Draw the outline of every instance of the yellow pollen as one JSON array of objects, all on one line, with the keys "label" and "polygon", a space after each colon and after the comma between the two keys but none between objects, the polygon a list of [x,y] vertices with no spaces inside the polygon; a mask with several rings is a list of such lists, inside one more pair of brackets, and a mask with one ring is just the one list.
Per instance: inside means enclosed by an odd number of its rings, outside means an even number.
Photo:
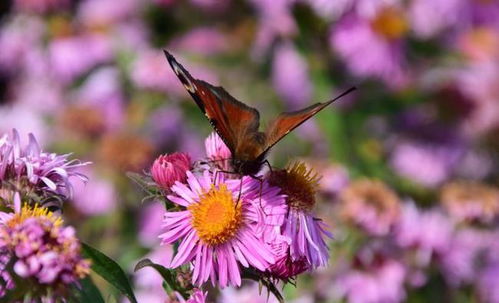
[{"label": "yellow pollen", "polygon": [[43,217],[53,222],[54,226],[58,227],[63,224],[63,220],[59,217],[55,215],[46,208],[41,207],[37,204],[33,207],[31,207],[26,204],[25,203],[20,213],[16,213],[13,217],[6,222],[7,226],[14,227],[19,224],[30,218],[39,217]]},{"label": "yellow pollen", "polygon": [[372,22],[372,26],[373,30],[388,39],[396,39],[400,37],[407,32],[408,26],[402,12],[393,8],[386,8],[380,12]]},{"label": "yellow pollen", "polygon": [[200,197],[200,201],[189,206],[188,209],[192,215],[192,223],[200,239],[206,244],[213,246],[222,244],[233,238],[241,226],[242,220],[242,214],[241,203],[237,203],[237,208],[231,192],[227,188],[224,184],[218,188],[212,187],[209,191]]},{"label": "yellow pollen", "polygon": [[269,182],[273,185],[280,187],[283,193],[287,195],[287,202],[290,207],[298,210],[311,211],[315,203],[315,196],[321,177],[316,174],[312,169],[308,170],[306,166],[303,162],[296,162],[287,166],[287,169],[275,171],[270,174]]}]

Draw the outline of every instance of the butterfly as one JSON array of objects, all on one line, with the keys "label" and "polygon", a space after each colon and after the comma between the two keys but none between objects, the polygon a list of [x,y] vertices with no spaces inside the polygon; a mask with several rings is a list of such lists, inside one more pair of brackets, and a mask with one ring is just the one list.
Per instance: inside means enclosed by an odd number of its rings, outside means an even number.
[{"label": "butterfly", "polygon": [[211,85],[205,81],[193,78],[190,74],[168,51],[164,50],[168,62],[176,75],[231,152],[232,156],[231,163],[235,174],[255,176],[266,162],[266,156],[271,148],[290,132],[336,100],[353,91],[355,87],[349,89],[337,97],[327,102],[314,104],[301,110],[281,113],[271,122],[264,132],[259,131],[260,121],[259,112],[255,109],[234,98],[224,88]]}]

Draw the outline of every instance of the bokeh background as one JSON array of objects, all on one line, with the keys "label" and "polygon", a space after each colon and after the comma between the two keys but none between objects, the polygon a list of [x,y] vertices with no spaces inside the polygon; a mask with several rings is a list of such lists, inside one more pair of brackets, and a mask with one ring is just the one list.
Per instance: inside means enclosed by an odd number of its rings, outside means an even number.
[{"label": "bokeh background", "polygon": [[[317,115],[278,144],[269,155],[272,164],[279,167],[298,157],[323,174],[315,211],[330,225],[333,235],[330,266],[299,278],[296,287],[289,285],[283,289],[289,302],[499,302],[499,224],[498,156],[499,146],[499,0],[147,0],[1,0],[0,9],[0,134],[16,127],[24,138],[32,131],[46,150],[64,153],[73,152],[75,157],[94,162],[84,171],[91,181],[76,188],[73,201],[66,204],[65,221],[77,228],[80,238],[110,255],[129,272],[140,302],[170,302],[161,288],[160,276],[146,269],[133,273],[135,262],[146,256],[162,264],[172,255],[169,247],[160,247],[157,236],[161,229],[162,205],[142,199],[144,195],[124,173],[146,171],[158,154],[184,150],[197,160],[204,156],[204,139],[212,129],[171,71],[161,49],[168,48],[195,77],[223,86],[237,98],[259,109],[264,122],[283,110],[293,110],[327,100],[354,84],[358,90]],[[212,302],[267,302],[266,293],[258,297],[258,287],[249,283],[242,290],[229,289],[209,294]],[[122,302],[113,289],[98,281],[109,302]]]}]

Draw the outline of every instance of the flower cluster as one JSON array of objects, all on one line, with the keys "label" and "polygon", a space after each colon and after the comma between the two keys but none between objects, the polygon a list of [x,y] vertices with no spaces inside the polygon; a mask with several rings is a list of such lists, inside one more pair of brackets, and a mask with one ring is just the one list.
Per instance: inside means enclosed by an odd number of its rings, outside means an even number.
[{"label": "flower cluster", "polygon": [[158,187],[166,193],[167,210],[164,215],[163,232],[160,236],[163,244],[179,243],[177,252],[168,266],[174,269],[185,264],[192,264],[192,282],[196,285],[201,285],[209,279],[213,285],[224,287],[229,285],[240,286],[242,278],[257,274],[262,279],[289,281],[302,272],[327,264],[329,256],[325,237],[331,237],[324,222],[314,215],[315,194],[318,187],[319,177],[306,168],[303,163],[296,163],[285,169],[273,169],[266,173],[261,173],[257,176],[240,176],[221,172],[217,160],[226,164],[230,156],[230,152],[217,135],[212,133],[206,140],[208,159],[214,160],[204,164],[196,164],[194,168],[189,169],[189,156],[178,153],[159,157],[152,166],[151,174]]},{"label": "flower cluster", "polygon": [[[2,214],[0,225],[0,253],[7,263],[2,268],[2,279],[6,280],[6,285],[4,289],[0,288],[0,292],[4,294],[9,290],[15,288],[18,293],[29,294],[34,298],[50,296],[68,296],[68,286],[77,282],[89,274],[90,266],[90,261],[81,258],[79,241],[75,236],[75,230],[71,227],[62,226],[63,220],[46,209],[38,206],[31,207],[26,205],[19,209],[20,200],[19,195],[15,195],[17,211],[12,214]],[[22,278],[22,283],[17,283]]]},{"label": "flower cluster", "polygon": [[69,154],[63,155],[43,152],[32,134],[29,135],[29,143],[25,146],[21,145],[18,132],[14,128],[10,135],[5,134],[0,139],[0,198],[7,201],[12,200],[14,192],[21,192],[24,194],[36,194],[42,197],[58,195],[65,199],[69,198],[72,193],[72,185],[70,182],[70,177],[77,177],[83,181],[87,180],[85,176],[76,171],[81,167],[89,163],[83,163],[77,160],[68,160]]}]

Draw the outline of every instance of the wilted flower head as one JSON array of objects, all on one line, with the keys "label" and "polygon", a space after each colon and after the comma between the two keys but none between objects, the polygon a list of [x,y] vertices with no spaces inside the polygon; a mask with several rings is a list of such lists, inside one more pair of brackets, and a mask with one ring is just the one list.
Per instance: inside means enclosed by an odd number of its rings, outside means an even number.
[{"label": "wilted flower head", "polygon": [[365,230],[369,233],[375,235],[385,235],[390,229],[398,218],[400,210],[400,206],[399,199],[395,193],[383,183],[377,180],[361,179],[352,182],[349,186],[346,187],[340,195],[340,212],[342,217]]},{"label": "wilted flower head", "polygon": [[223,176],[218,176],[216,185],[212,176],[207,170],[202,176],[196,176],[187,171],[187,185],[178,182],[171,187],[172,195],[168,196],[169,200],[186,210],[165,213],[164,225],[165,231],[160,237],[163,243],[172,243],[181,239],[177,254],[170,263],[170,267],[175,268],[188,262],[192,262],[193,273],[192,280],[194,284],[201,284],[209,279],[223,288],[229,284],[238,286],[242,283],[239,265],[246,267],[251,266],[261,271],[265,271],[276,260],[270,248],[264,241],[265,235],[272,231],[283,222],[286,209],[283,196],[278,195],[278,189],[269,186],[265,182],[261,187],[259,182],[250,177],[245,177],[241,180],[224,180]]},{"label": "wilted flower head", "polygon": [[291,257],[290,250],[290,244],[288,243],[290,240],[282,236],[280,236],[271,243],[271,248],[276,258],[276,262],[270,266],[268,270],[268,274],[273,278],[280,279],[286,281],[295,277],[299,274],[311,268],[306,257],[304,256],[295,260]]},{"label": "wilted flower head", "polygon": [[[37,292],[30,294],[35,297],[42,297],[48,294],[63,296],[67,293],[67,286],[77,282],[90,273],[90,261],[82,259],[80,252],[80,244],[75,235],[75,230],[71,227],[64,227],[62,219],[47,210],[36,205],[32,208],[26,205],[19,212],[3,217],[0,226],[0,250],[4,255],[8,255],[11,261],[12,268],[6,268],[9,272],[23,279],[29,280],[37,286],[33,289],[25,289],[23,293]],[[16,288],[21,288],[26,285],[16,285]]]},{"label": "wilted flower head", "polygon": [[186,173],[191,167],[191,160],[188,154],[184,153],[178,153],[161,155],[155,160],[151,168],[151,174],[153,179],[161,188],[165,190],[169,190],[174,183],[178,181],[183,183],[186,179]]},{"label": "wilted flower head", "polygon": [[485,223],[491,222],[499,213],[499,190],[495,187],[475,182],[467,181],[456,181],[446,184],[442,189],[440,199],[445,209],[456,219],[460,221],[469,221],[478,220]]},{"label": "wilted flower head", "polygon": [[[77,160],[72,160],[68,161],[69,154],[61,155],[50,153],[42,152],[35,138],[31,133],[29,136],[29,143],[26,147],[21,146],[20,140],[18,132],[14,129],[11,134],[0,137],[0,183],[5,189],[9,186],[14,186],[16,191],[25,191],[46,192],[61,195],[67,198],[72,193],[72,185],[70,181],[70,177],[77,177],[85,181],[86,177],[77,172],[77,168],[86,165],[90,163],[82,163]],[[7,199],[12,197],[3,197]]]},{"label": "wilted flower head", "polygon": [[315,195],[317,190],[320,177],[311,170],[307,169],[304,163],[298,162],[283,170],[274,170],[269,173],[268,178],[270,184],[279,187],[282,193],[287,196],[286,200],[289,210],[284,224],[281,229],[282,235],[290,240],[290,253],[292,261],[300,261],[304,256],[312,268],[320,266],[325,266],[329,257],[327,245],[325,241],[324,236],[332,237],[330,233],[326,231],[326,225],[319,219],[313,216],[312,210],[315,203]]}]

